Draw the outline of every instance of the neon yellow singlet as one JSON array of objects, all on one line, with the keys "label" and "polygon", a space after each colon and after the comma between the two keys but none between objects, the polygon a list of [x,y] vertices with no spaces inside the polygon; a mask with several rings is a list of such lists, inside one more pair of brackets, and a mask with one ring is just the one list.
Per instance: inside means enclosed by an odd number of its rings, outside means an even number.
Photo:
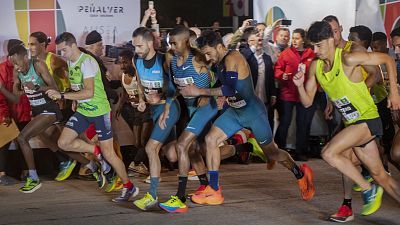
[{"label": "neon yellow singlet", "polygon": [[[385,99],[388,95],[388,93],[383,83],[378,83],[373,86],[373,90],[374,96],[373,94],[373,99],[376,104],[380,102]],[[345,46],[343,49],[343,51],[350,52],[353,41],[347,41]],[[367,71],[361,66],[361,70],[364,80],[366,80],[369,75]]]},{"label": "neon yellow singlet", "polygon": [[343,70],[342,63],[342,49],[336,47],[335,54],[334,63],[331,71],[324,73],[324,61],[320,60],[317,61],[316,76],[319,83],[339,111],[343,115],[343,120],[346,126],[361,120],[365,120],[378,118],[379,116],[376,105],[375,105],[368,89],[364,82],[354,83],[348,79]]},{"label": "neon yellow singlet", "polygon": [[45,62],[49,71],[56,83],[58,88],[61,92],[65,92],[66,90],[70,88],[70,83],[68,77],[67,77],[63,74],[56,74],[51,66],[51,60],[53,55],[55,55],[51,52],[48,52],[46,58]]}]

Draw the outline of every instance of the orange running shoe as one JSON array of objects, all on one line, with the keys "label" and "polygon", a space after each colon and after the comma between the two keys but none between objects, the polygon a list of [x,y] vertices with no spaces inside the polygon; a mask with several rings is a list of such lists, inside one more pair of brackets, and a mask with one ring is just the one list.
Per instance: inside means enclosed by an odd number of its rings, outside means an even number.
[{"label": "orange running shoe", "polygon": [[190,196],[197,195],[201,195],[204,190],[205,190],[207,186],[205,185],[200,185],[199,187],[195,192],[187,194]]},{"label": "orange running shoe", "polygon": [[206,204],[211,205],[219,205],[223,203],[224,202],[224,198],[222,194],[222,190],[221,185],[217,191],[213,190],[214,192],[210,194],[206,195]]},{"label": "orange running shoe", "polygon": [[303,164],[300,166],[300,170],[303,172],[304,176],[300,179],[298,179],[298,183],[301,193],[303,200],[308,201],[312,199],[315,193],[315,188],[313,182],[313,172],[310,167],[309,168],[307,164]]},{"label": "orange running shoe", "polygon": [[224,198],[222,195],[222,190],[221,186],[220,186],[218,191],[215,191],[211,186],[207,186],[206,188],[201,194],[195,195],[192,196],[191,199],[194,203],[201,204],[218,205],[223,203],[224,202]]}]

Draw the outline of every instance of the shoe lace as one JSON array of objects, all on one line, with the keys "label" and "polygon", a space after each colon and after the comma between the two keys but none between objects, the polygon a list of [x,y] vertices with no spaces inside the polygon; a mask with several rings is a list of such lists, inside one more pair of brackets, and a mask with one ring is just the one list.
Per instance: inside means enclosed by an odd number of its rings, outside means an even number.
[{"label": "shoe lace", "polygon": [[176,196],[171,196],[171,198],[168,202],[171,204],[177,202],[178,202],[179,198]]},{"label": "shoe lace", "polygon": [[33,181],[33,179],[29,177],[28,176],[26,183],[25,182],[25,187],[29,187]]}]

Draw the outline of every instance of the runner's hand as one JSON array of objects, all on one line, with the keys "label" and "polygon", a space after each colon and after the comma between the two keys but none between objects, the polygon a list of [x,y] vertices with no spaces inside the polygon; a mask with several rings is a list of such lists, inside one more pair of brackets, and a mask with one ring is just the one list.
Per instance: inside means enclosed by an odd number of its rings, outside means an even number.
[{"label": "runner's hand", "polygon": [[137,111],[144,112],[146,108],[146,103],[143,101],[139,101],[137,108],[139,110]]},{"label": "runner's hand", "polygon": [[390,94],[388,101],[388,108],[391,108],[393,110],[399,110],[400,108],[400,96],[398,95]]},{"label": "runner's hand", "polygon": [[164,130],[166,127],[166,121],[169,117],[169,109],[165,109],[163,113],[161,114],[159,118],[158,123],[160,127],[160,128]]},{"label": "runner's hand", "polygon": [[32,82],[26,82],[22,84],[24,85],[22,86],[24,86],[30,90],[35,90],[36,87],[35,86]]},{"label": "runner's hand", "polygon": [[301,72],[297,72],[295,76],[293,77],[293,81],[296,86],[299,87],[305,84],[304,83],[305,78],[304,73],[300,71]]},{"label": "runner's hand", "polygon": [[187,97],[196,97],[200,95],[200,89],[196,87],[196,85],[191,84],[189,85],[183,86],[179,86],[179,92],[182,96]]},{"label": "runner's hand", "polygon": [[60,92],[57,91],[52,89],[50,89],[46,91],[46,93],[49,97],[50,99],[54,100],[61,99],[61,95]]}]

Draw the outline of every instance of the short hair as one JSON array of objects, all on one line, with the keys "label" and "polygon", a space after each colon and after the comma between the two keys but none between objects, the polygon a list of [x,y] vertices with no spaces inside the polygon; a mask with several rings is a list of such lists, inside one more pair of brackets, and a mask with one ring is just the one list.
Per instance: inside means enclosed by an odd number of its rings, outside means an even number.
[{"label": "short hair", "polygon": [[152,30],[148,28],[144,27],[140,27],[136,29],[135,29],[132,34],[132,38],[134,38],[140,36],[144,38],[145,40],[150,41],[154,41],[155,39],[154,35],[152,34]]},{"label": "short hair", "polygon": [[261,25],[265,26],[266,28],[267,26],[265,22],[258,22],[256,25],[256,26]]},{"label": "short hair", "polygon": [[10,39],[9,41],[8,39],[7,48],[7,49],[8,54],[11,50],[12,49],[17,46],[20,45],[24,46],[24,44],[21,40],[17,39]]},{"label": "short hair", "polygon": [[360,40],[362,41],[366,41],[367,46],[370,46],[372,39],[372,30],[367,27],[363,25],[359,25],[350,28],[350,32],[357,33]]},{"label": "short hair", "polygon": [[243,41],[247,42],[250,36],[253,35],[257,35],[258,33],[258,31],[253,28],[254,29],[247,29],[244,31],[242,36],[240,40]]},{"label": "short hair", "polygon": [[386,43],[387,39],[387,35],[385,33],[381,32],[376,32],[372,34],[372,41],[385,41]]},{"label": "short hair", "polygon": [[19,56],[23,56],[27,55],[27,50],[24,45],[20,45],[22,44],[18,45],[17,45],[13,47],[9,50],[8,56],[18,55]]},{"label": "short hair", "polygon": [[36,31],[38,32],[34,32],[30,34],[30,38],[31,37],[37,38],[35,39],[40,43],[45,43],[45,49],[48,46],[51,41],[51,38],[47,36],[44,32],[40,31]]},{"label": "short hair", "polygon": [[65,42],[66,45],[71,46],[73,44],[77,44],[77,42],[75,37],[72,33],[66,32],[65,32],[61,33],[61,34],[57,36],[55,41],[56,45],[61,44],[63,42]]},{"label": "short hair", "polygon": [[317,21],[312,24],[308,30],[307,37],[311,42],[317,43],[323,40],[330,39],[328,38],[333,38],[333,32],[331,27],[327,21]]},{"label": "short hair", "polygon": [[189,31],[190,36],[189,34],[190,38],[197,38],[197,34],[192,30],[189,30]]},{"label": "short hair", "polygon": [[119,57],[124,58],[128,58],[126,59],[132,60],[134,56],[134,53],[130,50],[126,49],[124,50],[119,53]]},{"label": "short hair", "polygon": [[223,42],[221,36],[214,31],[210,30],[205,30],[201,35],[196,41],[199,48],[200,49],[206,46],[207,45],[210,47],[215,47],[219,44],[222,44],[223,46]]},{"label": "short hair", "polygon": [[398,27],[393,29],[390,34],[390,37],[393,38],[396,36],[400,36],[400,26]]},{"label": "short hair", "polygon": [[281,28],[278,28],[277,32],[284,31],[289,32],[290,34],[290,30],[288,28],[284,27],[279,27]]},{"label": "short hair", "polygon": [[340,24],[338,18],[336,16],[332,15],[327,15],[329,16],[324,17],[322,21],[328,22],[329,23],[333,21],[338,22],[336,23]]},{"label": "short hair", "polygon": [[169,33],[170,36],[174,36],[182,34],[186,34],[188,38],[190,35],[190,29],[182,25],[177,25],[179,26],[174,27]]}]

